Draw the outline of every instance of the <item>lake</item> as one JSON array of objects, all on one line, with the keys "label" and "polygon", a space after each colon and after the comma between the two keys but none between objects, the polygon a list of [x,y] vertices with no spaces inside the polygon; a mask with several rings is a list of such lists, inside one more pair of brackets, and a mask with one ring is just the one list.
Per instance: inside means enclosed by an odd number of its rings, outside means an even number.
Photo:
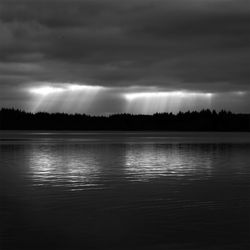
[{"label": "lake", "polygon": [[231,133],[127,132],[71,132],[1,131],[0,136],[0,249],[6,250],[11,249],[130,249],[250,249],[250,133]]}]

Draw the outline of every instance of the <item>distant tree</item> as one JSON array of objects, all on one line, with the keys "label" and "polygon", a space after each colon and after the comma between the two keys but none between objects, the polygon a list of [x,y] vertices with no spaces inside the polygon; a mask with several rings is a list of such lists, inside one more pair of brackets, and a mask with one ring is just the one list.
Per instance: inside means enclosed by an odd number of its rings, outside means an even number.
[{"label": "distant tree", "polygon": [[19,130],[125,130],[133,130],[176,131],[250,131],[250,114],[234,114],[229,111],[222,110],[219,112],[208,110],[194,111],[180,112],[176,114],[170,113],[156,113],[152,115],[138,115],[122,113],[124,114],[115,114],[108,116],[91,116],[84,114],[48,113],[44,112],[39,112],[35,114],[12,108],[11,109],[3,108],[0,111],[0,129],[5,130],[10,130],[14,129]]}]

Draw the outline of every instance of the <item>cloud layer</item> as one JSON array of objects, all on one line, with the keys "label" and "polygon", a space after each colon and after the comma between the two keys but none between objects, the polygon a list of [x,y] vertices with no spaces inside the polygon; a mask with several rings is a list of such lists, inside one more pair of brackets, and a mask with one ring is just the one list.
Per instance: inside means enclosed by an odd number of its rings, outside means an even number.
[{"label": "cloud layer", "polygon": [[[132,0],[125,1],[111,0],[2,0],[0,4],[0,71],[1,105],[13,103],[13,104],[28,102],[27,96],[22,93],[22,89],[27,86],[34,86],[41,82],[62,83],[76,82],[85,85],[98,85],[123,89],[134,86],[154,87],[166,91],[176,91],[181,90],[219,93],[226,98],[230,98],[224,94],[238,91],[248,92],[250,88],[250,2],[246,0]],[[247,111],[247,99],[242,97],[239,110]],[[229,105],[224,107],[233,108]]]}]

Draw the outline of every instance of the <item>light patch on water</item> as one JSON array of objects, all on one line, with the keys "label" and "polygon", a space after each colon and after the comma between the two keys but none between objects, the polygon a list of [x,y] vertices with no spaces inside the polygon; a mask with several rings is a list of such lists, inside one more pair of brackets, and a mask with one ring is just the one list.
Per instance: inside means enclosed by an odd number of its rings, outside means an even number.
[{"label": "light patch on water", "polygon": [[[29,163],[30,178],[31,178],[35,186],[37,185],[39,186],[48,185],[56,187],[63,187],[67,188],[72,191],[81,189],[86,188],[94,188],[100,186],[97,180],[99,175],[99,166],[94,157],[91,153],[87,154],[81,154],[81,151],[70,148],[70,150],[67,148],[57,149],[57,150],[53,147],[44,147],[34,146],[30,152]],[[63,153],[65,149],[65,154]]]},{"label": "light patch on water", "polygon": [[197,154],[191,154],[191,151],[181,149],[177,146],[162,147],[153,145],[148,145],[143,147],[132,147],[127,150],[126,155],[125,169],[126,169],[127,178],[132,181],[147,182],[153,179],[161,177],[188,178],[195,178],[195,176],[203,176],[203,178],[209,178],[211,175],[211,159],[205,155]]}]

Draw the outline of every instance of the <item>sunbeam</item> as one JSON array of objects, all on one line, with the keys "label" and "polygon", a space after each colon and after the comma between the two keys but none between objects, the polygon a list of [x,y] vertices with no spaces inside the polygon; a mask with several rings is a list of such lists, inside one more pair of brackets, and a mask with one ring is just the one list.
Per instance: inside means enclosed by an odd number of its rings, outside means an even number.
[{"label": "sunbeam", "polygon": [[33,112],[40,111],[53,111],[70,112],[74,111],[75,112],[88,112],[88,109],[93,101],[95,100],[96,96],[100,91],[106,89],[101,86],[96,86],[73,84],[54,84],[54,86],[45,85],[36,87],[28,88],[28,92],[32,95],[33,101],[32,110]]},{"label": "sunbeam", "polygon": [[33,88],[29,89],[29,92],[35,94],[45,96],[51,94],[59,93],[65,91],[65,89],[57,87],[46,86],[42,86],[42,87]]},{"label": "sunbeam", "polygon": [[127,100],[127,105],[126,112],[135,113],[142,113],[149,114],[157,112],[177,112],[181,110],[185,111],[185,110],[201,108],[210,108],[211,104],[211,100],[214,94],[210,93],[193,92],[181,91],[172,91],[168,92],[150,92],[128,93],[124,94],[124,98]]}]

